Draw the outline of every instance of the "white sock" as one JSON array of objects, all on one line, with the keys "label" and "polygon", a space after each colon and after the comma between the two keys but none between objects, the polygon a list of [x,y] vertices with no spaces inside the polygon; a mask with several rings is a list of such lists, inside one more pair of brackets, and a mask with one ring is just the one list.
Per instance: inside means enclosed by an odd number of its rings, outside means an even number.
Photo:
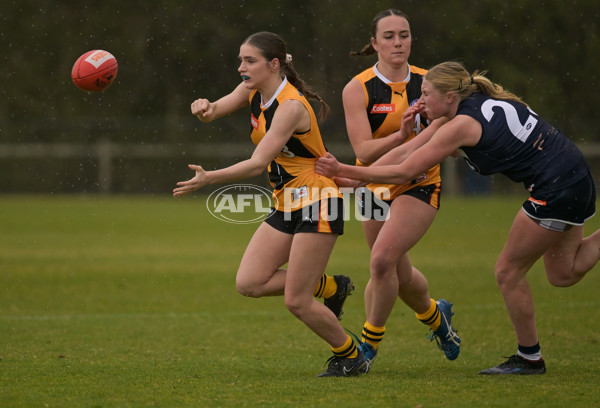
[{"label": "white sock", "polygon": [[517,355],[527,360],[532,361],[538,361],[542,358],[541,351],[541,350],[536,353],[532,354],[527,354],[523,353],[520,351],[517,352]]}]

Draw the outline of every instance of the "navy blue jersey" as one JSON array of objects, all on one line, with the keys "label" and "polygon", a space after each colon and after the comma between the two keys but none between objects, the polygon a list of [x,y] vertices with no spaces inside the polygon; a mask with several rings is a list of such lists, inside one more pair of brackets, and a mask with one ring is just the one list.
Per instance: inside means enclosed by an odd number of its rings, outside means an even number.
[{"label": "navy blue jersey", "polygon": [[460,147],[465,155],[465,159],[473,170],[483,175],[502,173],[515,182],[522,182],[529,191],[555,191],[571,185],[588,174],[588,166],[580,150],[563,134],[522,103],[509,100],[495,99],[479,92],[460,102],[456,115],[466,115],[475,119],[481,124],[482,132],[480,141],[473,147]]}]

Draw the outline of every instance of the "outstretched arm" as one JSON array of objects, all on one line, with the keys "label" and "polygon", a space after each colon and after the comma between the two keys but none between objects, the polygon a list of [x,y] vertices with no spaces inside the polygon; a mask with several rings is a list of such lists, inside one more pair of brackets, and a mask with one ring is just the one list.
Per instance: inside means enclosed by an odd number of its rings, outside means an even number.
[{"label": "outstretched arm", "polygon": [[[442,125],[448,121],[446,118],[440,118],[433,121],[430,125],[411,140],[391,150],[376,161],[371,166],[379,166],[400,164],[408,158],[411,154],[430,140],[434,134]],[[334,156],[330,154],[326,154],[323,158],[319,159],[316,166],[316,172],[325,176],[332,177],[336,180],[343,180],[345,186],[354,186],[359,184],[357,180],[365,182],[369,180],[358,179],[354,179],[349,176],[342,177],[336,176],[343,165],[337,162]],[[414,125],[414,118],[419,108],[417,107],[411,107],[405,113],[403,119],[403,126],[410,126]],[[339,182],[338,185],[342,186]]]},{"label": "outstretched arm", "polygon": [[222,97],[215,102],[211,102],[207,99],[201,98],[194,101],[191,105],[191,113],[196,116],[202,121],[206,123],[210,122],[218,118],[235,111],[247,105],[251,91],[245,87],[244,83],[240,83],[231,93]]},{"label": "outstretched arm", "polygon": [[399,164],[391,164],[375,165],[368,167],[353,166],[339,163],[332,155],[328,154],[317,161],[316,172],[329,177],[344,177],[369,182],[397,184],[403,184],[435,165],[440,163],[462,146],[474,146],[479,140],[481,133],[481,126],[477,121],[461,114],[440,127],[430,138],[427,142],[413,152],[406,160]]},{"label": "outstretched arm", "polygon": [[195,176],[187,181],[181,181],[177,183],[178,187],[173,190],[173,195],[177,197],[187,194],[207,185],[239,180],[256,176],[263,172],[268,165],[281,151],[295,130],[302,126],[308,116],[308,112],[302,103],[296,100],[287,100],[276,111],[270,128],[258,145],[250,158],[225,168],[212,171],[207,171],[198,165],[189,165],[188,167],[195,172]]},{"label": "outstretched arm", "polygon": [[370,166],[377,166],[395,164],[401,163],[409,157],[414,152],[429,141],[437,130],[444,124],[449,121],[445,118],[440,118],[433,121],[428,127],[423,130],[415,137],[409,141],[389,151]]}]

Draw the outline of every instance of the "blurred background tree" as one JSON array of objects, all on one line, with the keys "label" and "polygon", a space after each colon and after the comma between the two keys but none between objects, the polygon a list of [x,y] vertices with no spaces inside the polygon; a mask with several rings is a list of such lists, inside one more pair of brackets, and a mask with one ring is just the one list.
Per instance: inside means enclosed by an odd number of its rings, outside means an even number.
[{"label": "blurred background tree", "polygon": [[[247,143],[251,153],[247,112],[238,112],[206,126],[189,113],[190,102],[202,96],[213,101],[233,89],[239,81],[237,56],[241,42],[251,33],[264,30],[276,32],[286,40],[297,71],[332,106],[332,113],[322,127],[326,143],[347,143],[341,98],[342,87],[355,75],[375,62],[375,57],[349,57],[349,51],[358,50],[370,40],[372,18],[381,10],[398,7],[409,15],[414,38],[410,64],[425,68],[447,60],[462,60],[470,70],[487,70],[489,77],[525,99],[535,111],[557,126],[578,144],[600,141],[600,125],[595,111],[600,105],[598,67],[600,60],[600,11],[597,0],[522,0],[512,3],[500,0],[460,1],[406,0],[402,2],[392,1],[331,0],[233,1],[90,1],[4,0],[0,6],[1,88],[0,109],[0,150],[10,144],[75,143],[90,147],[101,141],[141,145],[160,144],[174,147],[178,153],[170,157],[141,160],[123,156],[111,163],[114,171],[113,192],[169,193],[176,181],[191,176],[186,167],[188,162],[199,162],[185,147],[197,143]],[[91,154],[66,160],[18,158],[3,154],[0,164],[0,192],[97,192],[97,159]],[[90,49],[108,49],[120,62],[116,82],[103,94],[86,93],[76,89],[69,78],[73,62]],[[206,167],[228,164],[233,159],[213,157]]]}]

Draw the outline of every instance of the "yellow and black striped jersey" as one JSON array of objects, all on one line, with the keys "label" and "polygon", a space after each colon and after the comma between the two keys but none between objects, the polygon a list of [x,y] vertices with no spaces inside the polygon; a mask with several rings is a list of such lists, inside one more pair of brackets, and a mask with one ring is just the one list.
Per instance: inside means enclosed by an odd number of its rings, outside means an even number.
[{"label": "yellow and black striped jersey", "polygon": [[[365,106],[374,139],[383,138],[400,129],[403,115],[410,105],[419,99],[421,95],[421,86],[426,70],[409,65],[409,80],[404,82],[390,82],[378,71],[376,65],[362,72],[354,77],[363,87],[365,98]],[[420,176],[403,185],[379,184],[368,184],[368,188],[377,194],[376,187],[387,187],[390,191],[390,197],[379,197],[387,200],[392,199],[406,191],[418,185],[441,183],[440,166],[436,165]],[[411,135],[405,142],[412,139],[425,127],[425,123],[421,123],[421,119],[418,115],[415,127]],[[357,160],[357,165],[363,164]]]},{"label": "yellow and black striped jersey", "polygon": [[303,104],[309,113],[311,122],[309,130],[303,133],[294,133],[281,151],[268,167],[269,182],[274,189],[275,209],[282,211],[291,211],[296,210],[328,197],[341,197],[338,187],[332,179],[320,175],[315,172],[315,163],[318,158],[324,155],[326,151],[314,112],[309,102],[294,86],[285,79],[272,99],[263,106],[261,95],[257,90],[252,91],[249,99],[250,103],[252,132],[251,137],[254,144],[258,145],[269,129],[276,110],[281,104],[288,100],[298,100]]}]

